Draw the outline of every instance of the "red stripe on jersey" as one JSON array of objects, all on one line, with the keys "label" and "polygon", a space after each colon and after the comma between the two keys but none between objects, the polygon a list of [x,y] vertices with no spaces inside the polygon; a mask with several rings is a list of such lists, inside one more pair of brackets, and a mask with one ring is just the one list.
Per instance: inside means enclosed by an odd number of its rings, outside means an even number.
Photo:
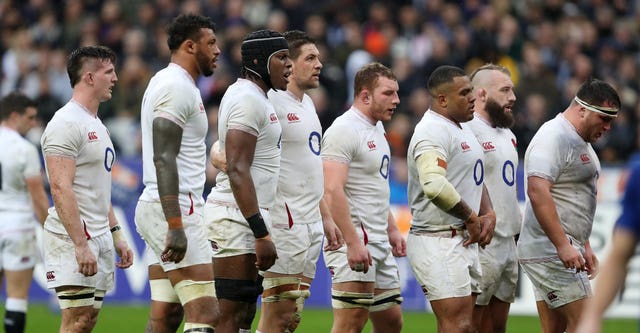
[{"label": "red stripe on jersey", "polygon": [[191,193],[189,193],[190,205],[189,214],[187,215],[189,215],[193,214],[194,210],[194,204]]},{"label": "red stripe on jersey", "polygon": [[363,232],[364,244],[367,245],[368,243],[368,236],[363,224],[361,224],[361,228]]},{"label": "red stripe on jersey", "polygon": [[91,235],[89,234],[87,228],[86,223],[82,218],[83,228],[84,232],[87,240],[91,239]]},{"label": "red stripe on jersey", "polygon": [[293,225],[294,224],[293,219],[287,204],[285,202],[285,208],[287,213],[288,219],[289,230],[290,229],[291,229]]}]

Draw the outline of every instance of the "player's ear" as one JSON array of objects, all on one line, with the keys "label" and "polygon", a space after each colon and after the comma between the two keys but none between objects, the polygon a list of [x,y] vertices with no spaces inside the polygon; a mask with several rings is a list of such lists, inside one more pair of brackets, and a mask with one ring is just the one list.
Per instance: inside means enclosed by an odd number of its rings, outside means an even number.
[{"label": "player's ear", "polygon": [[185,42],[185,47],[187,52],[191,54],[195,53],[195,43],[193,40],[189,39],[188,38]]}]

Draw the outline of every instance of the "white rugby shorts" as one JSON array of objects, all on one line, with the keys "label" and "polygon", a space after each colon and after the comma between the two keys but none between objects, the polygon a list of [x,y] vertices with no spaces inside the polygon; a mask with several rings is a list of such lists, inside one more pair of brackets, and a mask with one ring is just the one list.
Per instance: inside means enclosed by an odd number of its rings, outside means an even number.
[{"label": "white rugby shorts", "polygon": [[295,224],[290,228],[288,226],[279,227],[273,226],[271,229],[271,237],[277,249],[278,257],[275,263],[268,271],[273,273],[286,274],[298,274],[303,273],[304,276],[313,279],[315,276],[317,262],[321,253],[324,234],[322,222],[318,222],[309,224]]},{"label": "white rugby shorts", "polygon": [[478,256],[477,244],[472,244],[467,247],[462,246],[464,239],[462,233],[452,237],[437,237],[422,235],[417,235],[410,233],[407,240],[407,257],[417,280],[420,284],[428,300],[433,301],[448,298],[469,296],[473,293],[480,293],[480,281],[482,273]]},{"label": "white rugby shorts", "polygon": [[152,252],[155,254],[157,260],[165,272],[181,268],[202,264],[211,264],[211,258],[212,252],[210,244],[206,239],[202,216],[198,214],[184,215],[182,217],[183,228],[188,242],[187,250],[183,259],[179,263],[171,262],[163,262],[160,258],[166,246],[166,238],[168,227],[160,202],[154,202],[138,201],[135,213],[135,219],[136,229]]},{"label": "white rugby shorts", "polygon": [[115,252],[113,246],[113,239],[111,235],[108,231],[102,234],[93,237],[88,240],[89,246],[97,261],[98,273],[92,276],[85,276],[80,273],[75,253],[75,245],[69,236],[65,234],[59,234],[44,230],[43,234],[44,248],[44,257],[45,271],[47,282],[47,287],[51,289],[63,286],[85,286],[107,291],[113,288],[114,281],[115,259]]}]

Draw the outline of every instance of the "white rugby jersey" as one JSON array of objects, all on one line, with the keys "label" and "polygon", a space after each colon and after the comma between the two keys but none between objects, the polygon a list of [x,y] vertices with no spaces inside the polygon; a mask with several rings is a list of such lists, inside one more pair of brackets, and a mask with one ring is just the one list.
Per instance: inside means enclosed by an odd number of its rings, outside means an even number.
[{"label": "white rugby jersey", "polygon": [[474,134],[466,123],[461,123],[460,127],[452,121],[429,109],[415,128],[409,146],[407,155],[408,173],[408,190],[409,202],[412,214],[411,227],[419,231],[438,231],[462,228],[464,222],[439,208],[425,196],[419,177],[416,161],[421,154],[427,151],[435,151],[443,155],[447,162],[446,178],[454,187],[461,197],[475,212],[479,211],[482,193],[482,187],[485,175],[483,159],[483,151]]},{"label": "white rugby jersey", "polygon": [[[94,237],[109,231],[108,216],[111,203],[111,172],[115,157],[114,148],[107,129],[98,117],[94,116],[80,104],[72,100],[56,112],[51,120],[47,125],[41,139],[42,152],[44,156],[55,155],[71,158],[75,160],[76,171],[72,186],[77,202],[81,218],[85,225],[85,229],[89,236]],[[44,228],[56,233],[67,233],[53,205],[49,210],[49,216],[45,223]]]},{"label": "white rugby jersey", "polygon": [[292,224],[300,224],[315,223],[321,221],[319,203],[324,191],[322,161],[320,155],[320,149],[322,129],[311,98],[305,93],[301,102],[292,92],[269,90],[268,96],[277,114],[282,130],[280,171],[275,203],[270,212],[271,219],[273,224],[289,223],[290,228]]},{"label": "white rugby jersey", "polygon": [[[584,249],[584,244],[590,237],[596,206],[597,182],[600,170],[599,160],[590,143],[586,142],[577,132],[574,126],[565,118],[563,114],[559,114],[553,119],[543,124],[533,138],[525,154],[525,177],[535,176],[543,178],[552,183],[551,192],[563,230],[577,248]],[[518,244],[518,253],[520,258],[532,258],[551,257],[557,255],[556,248],[542,229],[533,211],[529,198],[527,197],[522,228]]]},{"label": "white rugby jersey", "polygon": [[204,182],[205,182],[206,148],[205,139],[208,126],[208,119],[199,90],[192,78],[185,69],[174,63],[170,63],[167,67],[158,72],[149,82],[142,101],[141,116],[143,164],[143,180],[145,187],[139,200],[157,202],[159,198],[156,170],[153,160],[153,119],[160,117],[170,120],[180,126],[183,130],[180,149],[176,159],[179,181],[179,198],[182,214],[189,215],[194,213],[202,214]]},{"label": "white rugby jersey", "polygon": [[500,237],[512,237],[520,232],[522,218],[517,197],[516,178],[516,172],[518,165],[517,145],[515,136],[510,129],[493,127],[478,115],[476,115],[468,124],[478,140],[484,152],[483,158],[485,173],[484,183],[487,188],[496,216],[495,234]]},{"label": "white rugby jersey", "polygon": [[[39,156],[36,148],[32,143],[25,139],[16,131],[8,127],[0,126],[0,169],[0,213],[10,212],[15,213],[33,214],[33,209],[31,199],[26,187],[25,178],[41,177],[41,169]],[[0,220],[0,229],[32,228],[34,225],[22,225],[24,220],[10,219],[8,220]]]},{"label": "white rugby jersey", "polygon": [[[250,170],[260,208],[270,209],[273,205],[278,181],[280,164],[280,145],[281,127],[275,110],[262,89],[250,80],[240,78],[228,88],[221,101],[219,112],[218,127],[220,146],[225,147],[227,131],[231,129],[239,130],[257,136],[254,158]],[[212,190],[207,199],[208,202],[215,202],[227,205],[237,206],[231,187],[228,175],[224,172],[220,172],[216,179],[216,185]]]},{"label": "white rugby jersey", "polygon": [[387,231],[390,200],[389,176],[390,150],[385,134],[383,124],[379,121],[374,125],[353,106],[342,115],[336,118],[332,125],[327,129],[323,138],[321,154],[323,160],[332,160],[349,164],[348,178],[344,190],[348,201],[352,222],[361,238],[376,242],[388,241]]}]

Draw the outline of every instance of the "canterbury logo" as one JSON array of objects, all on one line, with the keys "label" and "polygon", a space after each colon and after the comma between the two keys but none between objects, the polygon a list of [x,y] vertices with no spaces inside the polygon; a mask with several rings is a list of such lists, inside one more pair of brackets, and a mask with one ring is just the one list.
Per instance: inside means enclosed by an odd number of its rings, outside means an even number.
[{"label": "canterbury logo", "polygon": [[205,112],[205,108],[203,104],[201,102],[199,105],[200,113],[204,113]]},{"label": "canterbury logo", "polygon": [[470,150],[470,146],[465,142],[462,142],[461,145],[461,147],[463,151],[467,151]]},{"label": "canterbury logo", "polygon": [[580,158],[583,163],[586,163],[590,162],[590,158],[588,154],[582,154],[581,153]]},{"label": "canterbury logo", "polygon": [[278,120],[277,115],[275,113],[271,113],[270,115],[270,119],[271,123],[277,122]]},{"label": "canterbury logo", "polygon": [[291,122],[295,122],[300,121],[299,117],[294,113],[288,113],[287,116],[288,121]]},{"label": "canterbury logo", "polygon": [[485,151],[488,151],[495,150],[495,147],[492,142],[484,142],[483,141],[482,146]]},{"label": "canterbury logo", "polygon": [[376,149],[376,146],[374,141],[372,140],[373,141],[369,141],[368,140],[367,145],[370,150]]},{"label": "canterbury logo", "polygon": [[554,291],[547,293],[547,297],[550,302],[555,302],[553,301],[557,300],[558,296],[557,295],[556,296]]},{"label": "canterbury logo", "polygon": [[54,271],[50,271],[46,272],[46,277],[48,281],[56,280],[55,279],[55,275]]},{"label": "canterbury logo", "polygon": [[88,133],[88,137],[89,141],[94,141],[98,139],[98,137],[95,131],[93,131]]}]

